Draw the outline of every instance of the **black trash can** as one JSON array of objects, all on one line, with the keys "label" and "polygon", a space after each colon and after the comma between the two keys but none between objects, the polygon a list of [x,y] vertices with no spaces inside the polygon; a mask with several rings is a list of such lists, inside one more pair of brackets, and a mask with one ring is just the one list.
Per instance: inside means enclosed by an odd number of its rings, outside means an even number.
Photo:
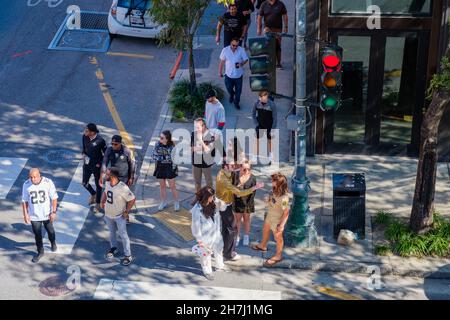
[{"label": "black trash can", "polygon": [[365,239],[365,193],[366,189],[364,173],[338,173],[340,174],[333,173],[333,231],[334,237],[336,240],[341,229],[347,229],[357,234],[358,239]]}]

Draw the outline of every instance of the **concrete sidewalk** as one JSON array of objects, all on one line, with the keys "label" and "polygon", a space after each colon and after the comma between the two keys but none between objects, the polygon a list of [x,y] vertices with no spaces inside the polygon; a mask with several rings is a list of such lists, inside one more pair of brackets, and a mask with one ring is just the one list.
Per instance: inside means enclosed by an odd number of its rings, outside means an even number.
[{"label": "concrete sidewalk", "polygon": [[[371,273],[371,266],[379,267],[381,274],[439,278],[450,278],[450,260],[430,258],[419,259],[411,258],[406,259],[393,256],[383,257],[375,255],[373,249],[372,219],[379,210],[386,210],[399,217],[409,217],[414,190],[417,161],[411,158],[344,155],[335,154],[308,158],[308,175],[311,182],[310,206],[315,218],[319,239],[319,245],[312,249],[285,248],[283,261],[275,266],[279,268],[308,269],[308,270],[359,273]],[[194,184],[190,165],[180,165],[177,183],[184,211],[177,214],[170,208],[164,213],[155,216],[159,202],[159,184],[153,176],[154,165],[151,159],[151,153],[161,131],[182,128],[192,131],[192,123],[171,123],[171,111],[167,102],[163,106],[159,120],[143,162],[136,188],[138,214],[137,218],[153,225],[163,238],[172,242],[175,248],[185,255],[195,243],[190,233],[189,212],[194,193]],[[344,247],[337,244],[332,235],[333,222],[332,215],[332,173],[346,173],[348,172],[364,172],[366,176],[366,237],[350,247]],[[258,180],[266,183],[266,189],[257,191],[256,212],[252,217],[251,241],[258,241],[261,235],[265,206],[262,200],[264,193],[268,192],[270,187],[270,174],[279,170],[290,178],[295,167],[289,160],[290,133],[286,128],[284,117],[290,112],[291,101],[277,98],[278,114],[278,127],[280,131],[280,166],[253,166],[253,172]],[[235,128],[248,129],[254,127],[251,117],[251,106],[256,100],[256,94],[250,91],[248,77],[250,71],[246,68],[240,111],[228,103],[228,95],[222,102],[226,110],[226,129]],[[224,86],[222,80],[217,77],[218,69],[218,58],[222,47],[216,47],[213,37],[201,37],[197,48],[211,51],[209,67],[196,69],[199,83],[211,81]],[[449,164],[439,163],[436,191],[436,208],[442,215],[450,217],[450,189]],[[293,67],[293,50],[290,38],[283,41],[283,64],[285,69],[278,72],[278,87],[281,94],[292,95]],[[233,269],[262,267],[264,261],[274,253],[275,247],[271,241],[268,253],[262,254],[241,246],[236,249],[243,257],[240,261],[230,263]],[[179,70],[174,81],[188,77],[188,70]],[[213,170],[214,177],[219,169],[216,165]],[[293,30],[293,18],[289,29]],[[254,23],[250,32],[254,34]]]}]

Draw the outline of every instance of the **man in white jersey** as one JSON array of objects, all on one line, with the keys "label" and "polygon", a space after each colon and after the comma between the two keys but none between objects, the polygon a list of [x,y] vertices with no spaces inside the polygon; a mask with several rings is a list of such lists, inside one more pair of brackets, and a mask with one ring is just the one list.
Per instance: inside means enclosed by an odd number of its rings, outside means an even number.
[{"label": "man in white jersey", "polygon": [[38,253],[33,257],[32,262],[36,263],[41,259],[44,254],[44,250],[42,232],[42,224],[47,232],[51,245],[51,251],[53,252],[57,251],[57,248],[55,240],[55,233],[53,223],[56,217],[57,201],[58,197],[54,183],[48,178],[42,177],[38,168],[32,168],[29,173],[29,179],[23,184],[22,195],[22,205],[24,220],[26,224],[31,224],[35,239]]},{"label": "man in white jersey", "polygon": [[109,259],[111,259],[118,254],[117,243],[116,230],[117,228],[120,238],[122,239],[124,251],[124,259],[121,260],[122,265],[127,266],[131,263],[133,259],[131,254],[130,241],[127,233],[126,222],[130,212],[135,202],[135,197],[127,185],[119,180],[119,170],[113,166],[109,171],[109,175],[106,177],[107,181],[101,200],[101,206],[105,211],[105,221],[109,229],[110,235],[110,249],[105,256]]}]

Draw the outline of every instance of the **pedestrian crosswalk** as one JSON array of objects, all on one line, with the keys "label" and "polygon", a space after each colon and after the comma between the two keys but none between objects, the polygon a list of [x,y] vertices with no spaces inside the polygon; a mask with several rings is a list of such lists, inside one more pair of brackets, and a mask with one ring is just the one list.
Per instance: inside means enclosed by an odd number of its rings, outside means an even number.
[{"label": "pedestrian crosswalk", "polygon": [[108,279],[101,279],[97,287],[93,299],[124,300],[220,300],[281,300],[281,291],[254,290],[237,288],[204,286],[194,285],[185,285],[128,281],[116,281]]},{"label": "pedestrian crosswalk", "polygon": [[24,158],[18,158],[0,157],[0,199],[5,199],[16,180],[19,175],[23,169],[28,159]]},{"label": "pedestrian crosswalk", "polygon": [[[55,254],[71,254],[75,244],[82,229],[85,221],[89,213],[90,209],[87,203],[86,193],[87,193],[82,184],[82,177],[83,163],[80,162],[72,179],[58,207],[57,219],[54,224],[57,238],[58,250]],[[48,240],[46,240],[46,246],[50,247]]]}]

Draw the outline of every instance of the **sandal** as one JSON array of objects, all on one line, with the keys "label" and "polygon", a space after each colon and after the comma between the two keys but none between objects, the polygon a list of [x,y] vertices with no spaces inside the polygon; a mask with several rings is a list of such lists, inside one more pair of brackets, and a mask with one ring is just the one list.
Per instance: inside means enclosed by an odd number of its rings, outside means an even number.
[{"label": "sandal", "polygon": [[264,264],[265,267],[271,267],[275,265],[283,260],[282,258],[278,259],[270,258],[266,260]]},{"label": "sandal", "polygon": [[252,249],[257,251],[266,252],[268,251],[267,247],[266,249],[264,249],[260,247],[258,246],[260,245],[255,244],[251,246],[251,250]]}]

